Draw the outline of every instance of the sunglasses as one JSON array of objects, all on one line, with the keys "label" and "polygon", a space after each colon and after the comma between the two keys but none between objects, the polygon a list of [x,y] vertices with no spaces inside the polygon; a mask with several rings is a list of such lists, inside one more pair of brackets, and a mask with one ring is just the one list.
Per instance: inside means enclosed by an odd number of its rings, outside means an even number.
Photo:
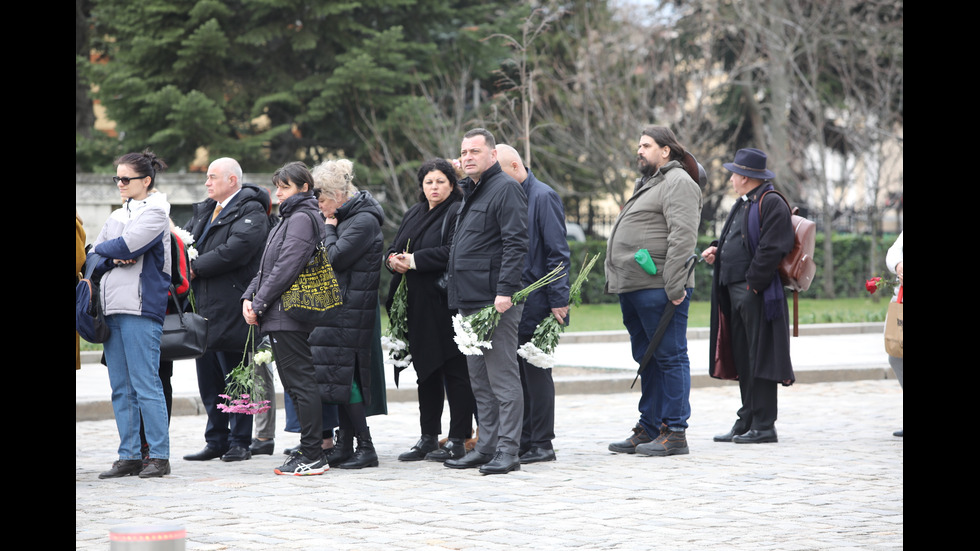
[{"label": "sunglasses", "polygon": [[148,176],[128,177],[122,177],[114,176],[112,178],[113,182],[117,184],[121,182],[124,185],[129,185],[131,180],[138,180],[146,178]]}]

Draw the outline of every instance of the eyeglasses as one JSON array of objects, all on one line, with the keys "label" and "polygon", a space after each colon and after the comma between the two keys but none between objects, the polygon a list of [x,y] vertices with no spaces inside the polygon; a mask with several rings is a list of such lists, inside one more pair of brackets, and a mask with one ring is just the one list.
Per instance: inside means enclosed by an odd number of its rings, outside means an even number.
[{"label": "eyeglasses", "polygon": [[122,182],[123,185],[129,185],[131,180],[137,180],[146,178],[148,176],[128,177],[121,177],[115,176],[111,178],[115,184]]}]

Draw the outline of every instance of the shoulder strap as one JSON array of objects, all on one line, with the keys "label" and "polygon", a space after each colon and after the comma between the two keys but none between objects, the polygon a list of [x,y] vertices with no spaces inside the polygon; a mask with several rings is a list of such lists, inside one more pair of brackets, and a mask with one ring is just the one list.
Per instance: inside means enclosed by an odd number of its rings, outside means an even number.
[{"label": "shoulder strap", "polygon": [[[319,241],[322,243],[324,236],[325,229],[321,227],[324,223],[323,221],[318,219],[313,213],[307,210],[302,211],[309,216],[314,224],[314,226],[316,229],[319,237]],[[283,232],[280,243],[284,242],[285,236],[285,232]],[[285,218],[281,219],[284,220]]]},{"label": "shoulder strap", "polygon": [[[798,314],[799,294],[798,290],[794,288],[793,291],[793,336],[799,336],[799,319]],[[776,190],[772,189],[763,193],[759,200],[759,215],[760,229],[762,224],[762,213],[761,209],[763,200],[766,195],[773,192],[780,197],[787,206],[791,215],[795,214],[786,197]]]},{"label": "shoulder strap", "polygon": [[442,225],[441,229],[440,238],[440,246],[444,242],[445,238],[445,234],[447,222],[450,215],[448,211],[443,217]]},{"label": "shoulder strap", "polygon": [[759,214],[760,222],[760,227],[761,225],[762,213],[761,209],[763,200],[768,193],[774,193],[784,200],[784,202],[790,210],[791,214],[793,210],[785,196],[778,191],[774,189],[764,192],[760,197],[758,203]]}]

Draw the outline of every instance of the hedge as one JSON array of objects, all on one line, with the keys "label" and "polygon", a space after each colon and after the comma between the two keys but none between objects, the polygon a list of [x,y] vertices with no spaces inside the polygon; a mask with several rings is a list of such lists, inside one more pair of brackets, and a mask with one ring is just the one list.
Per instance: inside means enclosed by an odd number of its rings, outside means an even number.
[{"label": "hedge", "polygon": [[[835,265],[834,292],[836,298],[858,297],[866,295],[864,284],[867,279],[875,275],[887,275],[884,260],[887,250],[897,237],[894,233],[879,239],[876,268],[870,266],[870,235],[836,234],[832,237]],[[584,243],[570,243],[571,250],[572,278],[578,273],[586,254],[602,253],[603,257],[594,269],[582,291],[583,303],[618,303],[616,295],[605,294],[603,290],[605,283],[604,271],[601,267],[604,260],[606,241],[592,240]],[[817,235],[814,258],[818,268],[815,280],[810,289],[800,296],[808,298],[829,298],[824,291],[821,276],[824,254],[823,247],[824,235]],[[712,275],[712,267],[704,262],[699,262],[695,269],[695,285],[694,300],[710,300],[710,283]],[[708,247],[713,239],[703,236],[698,238],[697,253]]]},{"label": "hedge", "polygon": [[[884,263],[886,251],[897,238],[895,234],[886,235],[879,240],[876,268],[870,266],[870,235],[834,234],[833,239],[835,266],[834,290],[836,298],[858,297],[867,295],[864,286],[865,280],[875,275],[887,275],[887,270]],[[571,258],[570,278],[574,281],[583,265],[586,257],[597,253],[602,254],[582,288],[582,302],[586,304],[618,303],[618,296],[604,293],[605,280],[604,267],[606,240],[589,240],[585,242],[570,242]],[[800,295],[805,298],[827,298],[821,277],[824,254],[823,248],[824,236],[818,233],[814,257],[818,267],[814,283],[808,291]],[[712,267],[704,262],[699,262],[695,269],[695,285],[694,300],[710,300],[710,283],[712,275]],[[386,296],[390,277],[386,269],[382,268],[382,297]],[[702,251],[710,245],[712,238],[703,236],[698,239],[697,252]]]}]

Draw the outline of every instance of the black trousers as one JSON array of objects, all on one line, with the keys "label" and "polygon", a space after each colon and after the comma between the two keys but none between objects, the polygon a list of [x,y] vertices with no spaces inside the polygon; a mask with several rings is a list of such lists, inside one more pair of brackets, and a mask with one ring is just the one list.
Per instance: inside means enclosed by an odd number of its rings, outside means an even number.
[{"label": "black trousers", "polygon": [[755,377],[758,366],[757,352],[760,333],[766,324],[763,311],[764,299],[747,288],[746,281],[728,284],[727,288],[731,301],[732,317],[730,327],[733,355],[739,382],[742,406],[738,411],[738,419],[734,427],[737,434],[751,429],[764,430],[773,429],[777,416],[777,382]]},{"label": "black trousers", "polygon": [[444,409],[444,403],[448,398],[450,414],[450,425],[448,437],[455,439],[466,439],[471,437],[473,415],[476,407],[469,379],[466,357],[461,354],[453,356],[424,380],[418,381],[418,392],[421,434],[431,435],[435,436],[441,434],[441,420]]},{"label": "black trousers", "polygon": [[284,390],[291,399],[300,424],[300,447],[303,454],[311,461],[317,458],[321,455],[322,433],[322,411],[321,401],[316,382],[311,350],[308,340],[309,334],[305,332],[292,331],[270,332],[271,346]]},{"label": "black trousers", "polygon": [[[524,397],[524,414],[520,449],[522,453],[533,447],[548,449],[553,449],[555,414],[555,388],[551,369],[543,369],[527,363],[525,359],[518,356]],[[519,338],[519,347],[532,339],[533,335],[524,335]]]},{"label": "black trousers", "polygon": [[218,450],[225,450],[235,446],[249,448],[252,436],[252,415],[224,413],[217,406],[225,401],[218,396],[225,393],[228,375],[233,371],[241,357],[241,352],[210,350],[196,360],[197,377],[200,395],[208,419],[205,430],[204,437],[209,446]]}]

